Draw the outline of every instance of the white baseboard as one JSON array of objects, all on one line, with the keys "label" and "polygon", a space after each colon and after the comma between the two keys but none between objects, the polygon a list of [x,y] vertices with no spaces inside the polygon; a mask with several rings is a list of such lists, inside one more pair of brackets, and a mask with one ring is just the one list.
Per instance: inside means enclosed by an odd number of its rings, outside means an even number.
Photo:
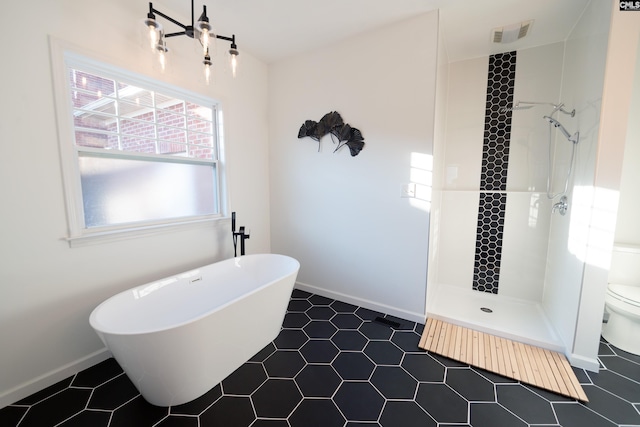
[{"label": "white baseboard", "polygon": [[573,353],[567,357],[569,357],[569,361],[572,366],[590,371],[595,373],[599,372],[600,365],[597,359],[587,358],[583,356]]},{"label": "white baseboard", "polygon": [[0,394],[0,409],[5,407],[61,381],[68,377],[105,360],[112,355],[106,348],[104,348],[89,355],[28,381]]},{"label": "white baseboard", "polygon": [[315,294],[355,305],[365,308],[394,316],[403,319],[419,323],[424,324],[426,316],[424,313],[418,313],[405,310],[369,300],[321,288],[311,285],[299,282],[295,282],[295,288]]}]

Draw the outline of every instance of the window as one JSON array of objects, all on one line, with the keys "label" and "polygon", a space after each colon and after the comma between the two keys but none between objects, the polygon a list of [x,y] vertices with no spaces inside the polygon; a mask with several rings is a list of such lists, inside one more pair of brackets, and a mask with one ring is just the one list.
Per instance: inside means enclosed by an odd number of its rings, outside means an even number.
[{"label": "window", "polygon": [[219,138],[220,115],[215,101],[156,82],[68,53],[64,56],[64,98],[68,107],[59,119],[67,123],[60,135],[69,212],[70,240],[132,232],[138,233],[165,227],[200,222],[221,217],[223,189],[219,154],[221,150]]}]

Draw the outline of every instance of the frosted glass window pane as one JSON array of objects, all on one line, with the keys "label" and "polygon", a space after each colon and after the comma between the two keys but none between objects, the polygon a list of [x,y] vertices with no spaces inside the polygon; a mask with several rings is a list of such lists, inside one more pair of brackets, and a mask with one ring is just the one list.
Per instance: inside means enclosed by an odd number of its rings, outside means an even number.
[{"label": "frosted glass window pane", "polygon": [[216,184],[215,165],[173,163],[115,158],[81,156],[79,160],[84,210],[85,225],[87,228],[155,220],[170,219],[219,213],[215,202]]}]

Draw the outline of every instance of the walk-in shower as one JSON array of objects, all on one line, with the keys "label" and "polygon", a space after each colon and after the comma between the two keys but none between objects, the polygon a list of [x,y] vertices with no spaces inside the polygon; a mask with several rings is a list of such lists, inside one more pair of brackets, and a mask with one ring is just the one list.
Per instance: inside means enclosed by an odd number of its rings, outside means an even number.
[{"label": "walk-in shower", "polygon": [[[435,191],[431,241],[429,283],[427,289],[427,316],[531,344],[559,351],[566,348],[542,308],[550,230],[554,212],[567,212],[567,207],[552,209],[558,196],[570,191],[572,172],[566,170],[574,161],[579,134],[570,132],[576,111],[560,102],[516,101],[516,97],[546,99],[556,99],[560,93],[560,76],[554,73],[557,69],[539,66],[538,58],[545,56],[561,61],[561,52],[553,46],[523,53],[511,52],[489,56],[488,66],[480,60],[470,60],[455,66],[451,74],[456,79],[450,86],[462,85],[464,90],[455,91],[449,98],[450,110],[464,112],[463,120],[448,121],[446,144],[442,146],[442,186]],[[486,88],[485,94],[469,86],[472,70],[477,73],[471,81]],[[524,87],[516,84],[516,68],[522,72]],[[558,181],[553,179],[554,165]]]},{"label": "walk-in shower", "polygon": [[[429,261],[427,291],[427,316],[523,342],[565,352],[577,366],[597,369],[597,347],[584,340],[584,325],[594,320],[597,328],[597,314],[582,311],[583,305],[592,309],[594,302],[582,299],[585,268],[584,254],[589,253],[586,236],[589,223],[582,214],[589,212],[593,188],[608,28],[603,18],[612,8],[592,1],[568,41],[448,63],[442,86],[445,104],[440,122],[442,129],[434,140],[434,179],[429,238]],[[564,196],[570,197],[571,206],[553,208]],[[548,175],[555,170],[556,180]]]}]

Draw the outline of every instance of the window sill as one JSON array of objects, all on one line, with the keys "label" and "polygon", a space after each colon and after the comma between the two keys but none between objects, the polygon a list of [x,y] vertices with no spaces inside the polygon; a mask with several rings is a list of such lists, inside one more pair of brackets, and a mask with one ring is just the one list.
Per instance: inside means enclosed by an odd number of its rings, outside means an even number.
[{"label": "window sill", "polygon": [[122,229],[103,231],[87,232],[82,235],[64,238],[69,244],[71,248],[88,246],[90,245],[120,241],[149,236],[160,235],[170,232],[183,231],[207,227],[214,225],[222,220],[228,220],[228,217],[219,216],[218,217],[192,220],[186,221],[158,224]]}]

